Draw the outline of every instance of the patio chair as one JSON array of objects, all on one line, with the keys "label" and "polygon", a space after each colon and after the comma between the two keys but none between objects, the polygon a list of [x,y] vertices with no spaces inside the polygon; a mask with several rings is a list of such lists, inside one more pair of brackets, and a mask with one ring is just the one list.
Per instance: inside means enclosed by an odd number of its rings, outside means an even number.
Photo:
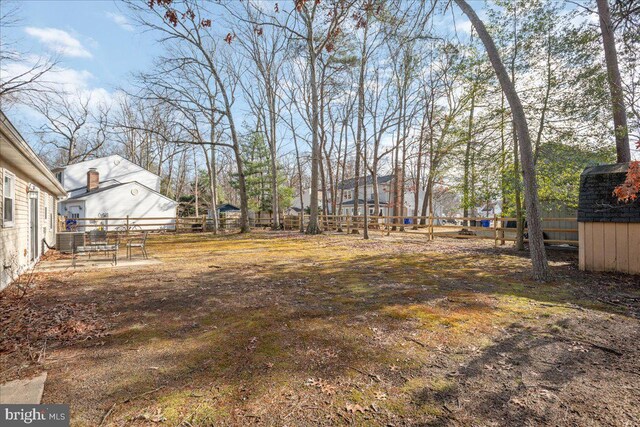
[{"label": "patio chair", "polygon": [[145,231],[141,237],[136,237],[129,239],[126,245],[127,247],[127,255],[130,260],[132,258],[132,254],[133,248],[140,248],[142,252],[144,259],[148,259],[148,254],[146,248],[146,242],[148,235],[148,231]]}]

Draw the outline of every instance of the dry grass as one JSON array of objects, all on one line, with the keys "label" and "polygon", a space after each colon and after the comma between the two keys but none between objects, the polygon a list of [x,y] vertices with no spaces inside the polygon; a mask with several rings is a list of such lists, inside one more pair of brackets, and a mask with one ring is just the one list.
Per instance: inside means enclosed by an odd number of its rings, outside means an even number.
[{"label": "dry grass", "polygon": [[[542,285],[529,280],[529,260],[509,248],[495,249],[492,244],[445,239],[429,242],[416,235],[375,236],[370,242],[343,235],[306,236],[265,232],[242,236],[179,235],[154,237],[149,252],[162,261],[160,265],[78,272],[37,279],[38,287],[27,295],[31,312],[37,307],[44,313],[64,303],[96,312],[108,334],[71,341],[49,340],[45,357],[27,357],[28,352],[0,353],[2,379],[22,377],[43,369],[49,372],[43,402],[72,404],[73,425],[96,426],[112,407],[104,425],[337,425],[511,425],[534,424],[581,425],[632,425],[640,423],[639,321],[640,289],[637,277],[580,273],[576,268],[574,253],[551,254],[554,281]],[[6,292],[0,302],[14,303]],[[41,341],[28,343],[40,349]]]}]

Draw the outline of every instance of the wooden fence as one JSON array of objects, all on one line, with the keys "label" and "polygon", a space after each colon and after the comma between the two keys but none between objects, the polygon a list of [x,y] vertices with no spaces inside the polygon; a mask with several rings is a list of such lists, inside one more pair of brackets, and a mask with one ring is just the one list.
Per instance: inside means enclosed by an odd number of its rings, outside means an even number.
[{"label": "wooden fence", "polygon": [[[108,217],[86,218],[66,218],[63,216],[58,216],[58,231],[82,231],[101,230],[109,232],[123,232],[138,231],[161,232],[199,232],[213,230],[213,220],[209,219],[205,215],[197,217]],[[231,218],[221,217],[219,220],[219,230],[224,232],[234,230],[239,228],[239,218]]]},{"label": "wooden fence", "polygon": [[[368,230],[386,235],[397,232],[425,234],[431,239],[442,237],[465,239],[480,239],[493,240],[496,245],[516,241],[515,218],[499,217],[486,218],[482,217],[469,217],[465,218],[422,216],[403,217],[399,216],[369,216],[368,221]],[[86,218],[68,219],[59,216],[58,230],[77,231],[104,230],[108,232],[149,231],[154,232],[193,232],[212,231],[214,222],[205,216],[197,217],[171,217],[151,218],[126,216],[121,218]],[[578,224],[576,218],[558,217],[542,218],[546,244],[562,244],[578,246]],[[351,233],[355,230],[363,230],[365,223],[364,216],[340,215],[320,215],[320,225],[323,231],[330,231]],[[285,230],[298,231],[308,225],[309,215],[283,215],[281,227]],[[239,227],[239,217],[221,217],[219,221],[219,230],[223,232],[236,231]],[[250,227],[272,227],[272,217],[259,214],[250,219]]]},{"label": "wooden fence", "polygon": [[[393,232],[421,233],[426,234],[432,239],[439,237],[470,239],[484,239],[493,240],[498,244],[516,241],[516,218],[506,217],[470,217],[462,218],[456,217],[408,216],[368,216],[368,227],[371,232],[378,232],[388,235]],[[545,235],[545,243],[550,244],[562,244],[578,246],[578,224],[576,218],[564,217],[542,218]],[[337,231],[350,233],[354,230],[364,230],[364,216],[336,215],[321,215],[320,220],[321,228],[325,231]],[[282,223],[285,230],[300,230],[300,223],[302,220],[305,228],[308,223],[309,215],[284,216]],[[271,218],[257,217],[255,225],[267,227],[271,225]],[[528,231],[525,227],[525,238]]]}]

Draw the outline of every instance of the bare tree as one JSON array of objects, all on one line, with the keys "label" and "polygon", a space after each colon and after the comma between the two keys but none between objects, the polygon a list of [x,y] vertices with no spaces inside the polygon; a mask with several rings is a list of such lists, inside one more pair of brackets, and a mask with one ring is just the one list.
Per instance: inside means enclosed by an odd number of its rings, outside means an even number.
[{"label": "bare tree", "polygon": [[334,49],[334,40],[340,33],[340,26],[348,16],[353,0],[348,1],[313,2],[301,1],[295,2],[294,8],[288,11],[280,10],[276,3],[274,13],[269,14],[261,8],[254,5],[255,17],[250,21],[259,27],[272,26],[283,29],[295,40],[302,43],[304,47],[310,92],[311,120],[310,126],[312,139],[311,172],[310,218],[307,230],[307,234],[318,234],[322,232],[319,224],[318,195],[322,157],[320,120],[321,106],[318,72],[318,60],[321,53],[326,49],[330,51]]},{"label": "bare tree", "polygon": [[[270,155],[272,218],[272,229],[280,229],[280,208],[278,204],[278,166],[277,161],[278,139],[277,129],[280,116],[280,100],[284,78],[282,68],[285,61],[284,55],[289,42],[283,29],[279,27],[271,26],[267,29],[255,26],[251,22],[256,20],[253,7],[248,3],[244,3],[240,13],[247,15],[249,21],[243,21],[245,25],[239,31],[237,42],[243,47],[245,54],[251,59],[251,65],[241,70],[250,77],[250,84],[242,85],[244,93],[256,115],[261,116],[259,120],[263,127],[269,149]],[[232,7],[228,9],[233,17],[239,16]]]},{"label": "bare tree", "polygon": [[[162,36],[161,42],[169,46],[183,46],[189,54],[184,57],[185,63],[195,64],[206,72],[218,90],[220,101],[219,111],[224,117],[227,123],[231,144],[227,144],[234,152],[241,212],[240,225],[240,232],[245,233],[250,231],[248,204],[244,167],[241,152],[241,141],[237,130],[233,106],[235,99],[233,73],[228,71],[235,66],[223,59],[217,37],[211,31],[211,21],[212,13],[200,2],[192,0],[185,0],[178,5],[184,10],[175,9],[177,5],[171,2],[151,2],[147,5],[131,1],[126,2],[134,12],[139,23],[148,28],[159,32]],[[225,40],[230,44],[233,38],[230,33]],[[229,49],[224,57],[229,59],[232,53]]]},{"label": "bare tree", "polygon": [[31,95],[51,91],[44,77],[58,64],[58,59],[38,56],[35,62],[28,60],[27,53],[19,50],[16,42],[7,38],[10,29],[16,27],[21,23],[20,12],[20,3],[6,0],[0,9],[0,49],[0,103],[3,107],[9,103],[22,102]]},{"label": "bare tree", "polygon": [[78,92],[71,94],[56,92],[50,93],[46,92],[41,94],[36,98],[31,98],[31,106],[44,117],[45,123],[34,131],[40,136],[42,142],[45,146],[54,147],[57,165],[66,165],[82,161],[99,154],[100,150],[104,147],[107,140],[107,131],[109,108],[101,105],[92,109],[91,97]]}]

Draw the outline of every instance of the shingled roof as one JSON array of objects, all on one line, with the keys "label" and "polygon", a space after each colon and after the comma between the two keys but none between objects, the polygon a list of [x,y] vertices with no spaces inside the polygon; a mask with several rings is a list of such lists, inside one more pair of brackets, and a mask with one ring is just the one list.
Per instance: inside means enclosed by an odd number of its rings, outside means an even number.
[{"label": "shingled roof", "polygon": [[619,202],[613,194],[614,189],[624,181],[630,163],[622,163],[591,167],[584,170],[580,179],[580,190],[578,212],[578,222],[640,222],[640,199],[627,203]]},{"label": "shingled roof", "polygon": [[[355,178],[351,178],[341,182],[337,184],[337,189],[351,189],[355,188],[355,184],[356,180]],[[389,182],[394,178],[394,175],[387,175],[383,176],[377,176],[377,183],[381,184]],[[366,179],[367,186],[373,184],[373,178],[370,174]],[[360,177],[358,182],[361,187],[365,181],[363,177]]]}]

